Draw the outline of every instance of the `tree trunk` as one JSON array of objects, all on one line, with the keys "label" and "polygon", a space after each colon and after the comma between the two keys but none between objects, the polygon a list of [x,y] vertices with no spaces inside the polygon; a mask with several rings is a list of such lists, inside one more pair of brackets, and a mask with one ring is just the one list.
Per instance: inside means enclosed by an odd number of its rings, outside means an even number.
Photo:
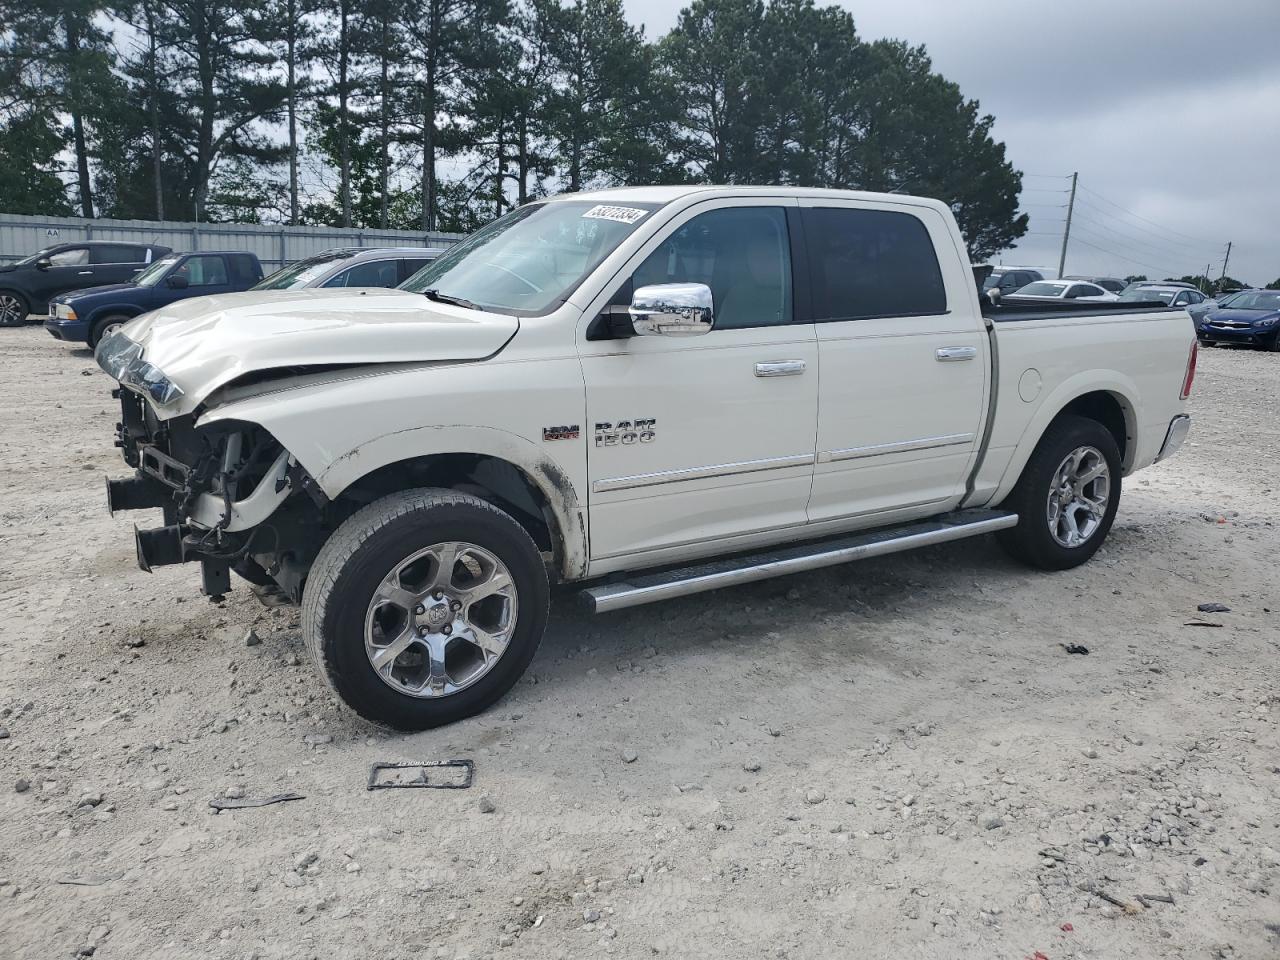
[{"label": "tree trunk", "polygon": [[160,221],[165,220],[163,185],[162,147],[161,140],[159,110],[160,87],[158,73],[158,42],[156,34],[155,11],[153,4],[149,2],[143,5],[148,39],[148,83],[150,88],[148,93],[152,148],[153,181],[156,217]]},{"label": "tree trunk", "polygon": [[504,119],[500,113],[498,120],[496,130],[495,172],[494,177],[494,218],[502,216],[504,201],[504,182],[506,162],[505,151],[505,142]]},{"label": "tree trunk", "polygon": [[348,88],[350,33],[350,13],[346,0],[342,0],[340,16],[338,96],[339,102],[338,120],[339,126],[340,178],[340,195],[342,211],[342,227],[352,226],[350,125],[348,116],[350,92]]},{"label": "tree trunk", "polygon": [[297,90],[296,69],[298,30],[297,26],[296,3],[291,2],[289,11],[290,21],[288,26],[286,63],[287,75],[288,150],[289,158],[289,185],[290,225],[297,226],[300,222],[298,169],[297,112]]},{"label": "tree trunk", "polygon": [[380,117],[379,140],[380,144],[379,175],[380,206],[379,211],[379,224],[382,229],[389,228],[389,129],[390,125],[389,102],[390,93],[389,86],[390,33],[388,18],[384,15],[381,25],[380,84],[379,96],[380,102]]},{"label": "tree trunk", "polygon": [[[88,158],[87,142],[81,109],[81,85],[75,77],[75,69],[72,65],[70,69],[71,77],[67,91],[73,130],[73,140],[77,171],[78,189],[82,216],[90,219],[94,217],[92,186]],[[80,55],[79,48],[81,39],[79,25],[70,14],[64,14],[66,50],[69,65],[73,64]]]},{"label": "tree trunk", "polygon": [[423,155],[421,177],[422,212],[421,216],[422,230],[428,234],[436,229],[437,186],[435,176],[436,130],[437,88],[437,56],[439,36],[439,0],[429,0],[430,5],[426,70],[423,93]]},{"label": "tree trunk", "polygon": [[528,129],[528,118],[527,113],[523,109],[519,120],[518,165],[518,179],[517,183],[518,199],[518,204],[522,206],[528,201],[528,190],[527,183],[529,171]]},{"label": "tree trunk", "polygon": [[202,7],[193,7],[193,21],[190,26],[197,50],[197,74],[200,87],[200,114],[197,147],[196,180],[193,198],[196,222],[200,221],[204,215],[209,183],[212,174],[213,158],[214,125],[218,107],[214,84],[215,67],[213,61],[211,28],[207,21],[207,11]]}]

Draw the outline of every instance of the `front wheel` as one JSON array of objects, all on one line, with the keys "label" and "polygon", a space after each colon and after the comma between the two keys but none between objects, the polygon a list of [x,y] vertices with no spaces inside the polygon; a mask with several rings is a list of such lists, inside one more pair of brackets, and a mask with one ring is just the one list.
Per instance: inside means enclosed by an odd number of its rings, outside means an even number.
[{"label": "front wheel", "polygon": [[133,318],[121,315],[111,315],[96,322],[92,329],[89,344],[90,348],[96,348],[97,344],[105,337],[113,333]]},{"label": "front wheel", "polygon": [[996,535],[1009,554],[1029,565],[1050,570],[1070,569],[1089,560],[1101,545],[1113,523],[1121,492],[1121,459],[1115,439],[1101,423],[1083,417],[1069,415],[1058,418],[1045,433],[1004,505],[1018,514],[1019,524]]},{"label": "front wheel", "polygon": [[322,548],[311,569],[303,596],[302,630],[315,664],[342,700],[365,719],[398,729],[421,730],[462,719],[489,707],[515,684],[533,658],[545,627],[549,607],[547,573],[540,554],[526,531],[511,516],[479,498],[440,489],[417,489],[387,496],[360,510],[343,523]]},{"label": "front wheel", "polygon": [[14,291],[0,291],[0,326],[18,326],[24,324],[29,313],[29,306],[25,298],[20,294]]}]

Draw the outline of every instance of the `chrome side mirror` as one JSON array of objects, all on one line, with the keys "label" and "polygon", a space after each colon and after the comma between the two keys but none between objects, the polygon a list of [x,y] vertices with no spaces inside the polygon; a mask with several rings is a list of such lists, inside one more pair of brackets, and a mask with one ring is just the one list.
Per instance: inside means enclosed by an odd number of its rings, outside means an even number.
[{"label": "chrome side mirror", "polygon": [[673,283],[644,286],[634,291],[629,311],[632,326],[637,336],[696,336],[711,332],[714,320],[712,292],[707,285],[699,283]]}]

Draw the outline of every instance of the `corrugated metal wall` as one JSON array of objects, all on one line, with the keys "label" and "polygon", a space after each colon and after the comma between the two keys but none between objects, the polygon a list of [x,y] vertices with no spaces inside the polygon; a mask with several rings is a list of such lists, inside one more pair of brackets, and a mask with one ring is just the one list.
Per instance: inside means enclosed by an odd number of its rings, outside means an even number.
[{"label": "corrugated metal wall", "polygon": [[242,250],[256,253],[268,273],[284,264],[338,246],[448,246],[462,238],[460,234],[434,233],[429,235],[413,231],[350,229],[326,227],[294,227],[248,224],[160,222],[149,221],[35,217],[0,213],[0,263],[13,262],[52,244],[85,240],[109,240],[164,244],[178,251],[199,250]]}]

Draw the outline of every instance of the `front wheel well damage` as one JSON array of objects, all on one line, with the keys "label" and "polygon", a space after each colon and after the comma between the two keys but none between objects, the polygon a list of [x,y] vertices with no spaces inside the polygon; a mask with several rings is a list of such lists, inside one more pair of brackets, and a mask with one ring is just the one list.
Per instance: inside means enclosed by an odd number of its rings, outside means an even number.
[{"label": "front wheel well damage", "polygon": [[540,487],[521,469],[508,461],[490,455],[451,453],[415,457],[385,465],[358,479],[338,495],[334,504],[351,513],[383,496],[418,487],[446,488],[473,495],[490,503],[512,516],[527,532],[540,551],[552,554],[558,565],[563,549],[554,510]]}]

